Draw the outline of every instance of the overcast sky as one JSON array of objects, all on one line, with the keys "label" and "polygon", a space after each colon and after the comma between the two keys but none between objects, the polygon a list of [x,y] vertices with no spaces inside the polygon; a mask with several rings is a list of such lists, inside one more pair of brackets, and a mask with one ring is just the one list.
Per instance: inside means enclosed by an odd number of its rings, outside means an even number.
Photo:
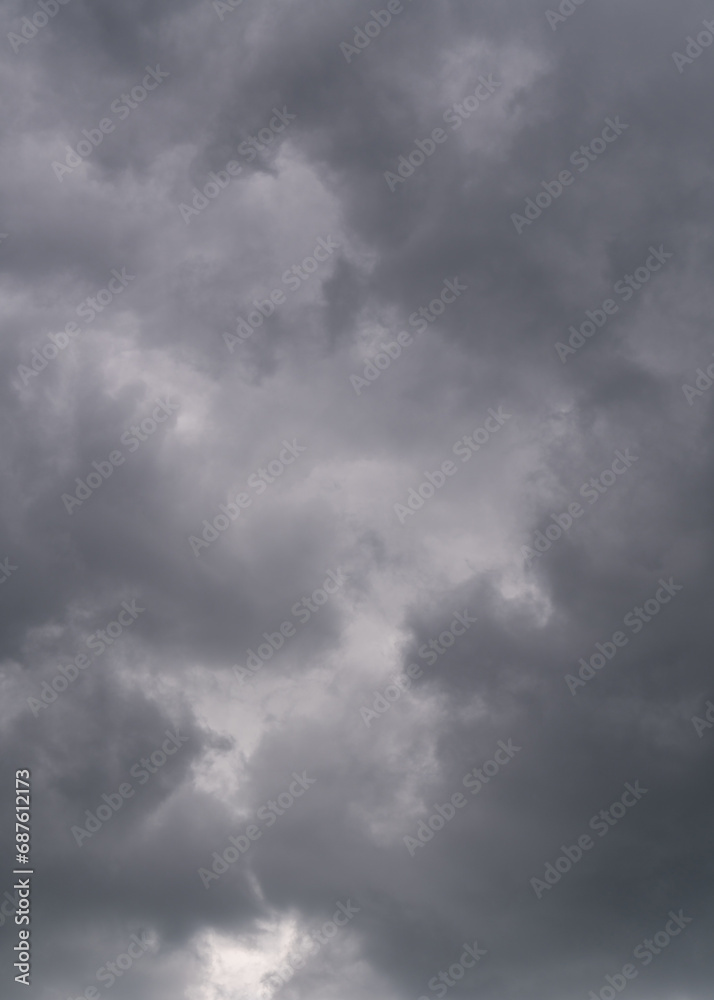
[{"label": "overcast sky", "polygon": [[[0,543],[2,829],[2,995],[97,1000],[433,1000],[709,1000],[712,980],[712,609],[714,361],[711,214],[714,25],[704,0],[589,0],[547,8],[545,0],[232,0],[3,0],[0,218],[3,516]],[[32,981],[13,983],[14,771],[32,771]]]}]

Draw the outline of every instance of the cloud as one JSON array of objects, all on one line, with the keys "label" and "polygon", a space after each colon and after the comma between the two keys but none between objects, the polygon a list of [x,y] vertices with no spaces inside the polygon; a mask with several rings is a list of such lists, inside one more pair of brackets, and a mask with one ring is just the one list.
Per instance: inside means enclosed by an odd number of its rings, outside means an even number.
[{"label": "cloud", "polygon": [[[39,1000],[104,994],[100,972],[138,938],[147,948],[110,986],[114,998],[361,997],[609,998],[634,950],[681,910],[693,921],[623,987],[634,1000],[705,1000],[711,979],[707,890],[712,739],[700,724],[709,704],[712,446],[708,379],[711,254],[707,226],[712,137],[706,126],[713,56],[706,48],[680,73],[672,57],[703,29],[700,4],[579,5],[554,29],[544,4],[402,2],[383,15],[353,2],[176,3],[69,0],[16,51],[5,42],[1,205],[3,500],[0,597],[1,744],[11,816],[13,771],[32,771],[32,988]],[[197,872],[259,820],[263,834],[207,891]],[[360,913],[281,982],[276,976],[349,899]],[[595,845],[538,899],[530,885],[590,828]],[[648,794],[600,838],[587,824],[639,780]],[[507,740],[523,749],[473,796],[465,783]],[[316,783],[270,824],[257,814],[305,771]],[[420,850],[404,845],[459,793],[467,800]],[[142,783],[140,762],[159,752],[169,730],[188,740]],[[489,954],[449,984],[441,978],[475,942]],[[72,831],[104,804],[114,812],[80,847]],[[367,726],[360,710],[391,690],[391,708]],[[210,524],[242,494],[252,501],[221,530]],[[476,620],[457,641],[432,649],[464,613]],[[629,639],[603,667],[591,663],[621,629]],[[7,5],[5,38],[37,8]],[[236,678],[253,650],[263,664],[247,684]],[[4,919],[0,947],[9,959],[18,927]],[[408,172],[435,128],[448,137]],[[670,578],[684,588],[670,604],[654,597]],[[144,98],[147,66],[168,74]],[[117,617],[131,601],[144,609],[129,627]],[[4,859],[16,854],[8,823],[0,834]],[[483,429],[499,413],[513,415],[485,441]],[[565,678],[595,672],[573,696]],[[637,456],[625,473],[613,471],[618,453]],[[344,581],[333,596],[322,587],[330,571]],[[206,529],[219,536],[194,551]],[[482,80],[499,82],[483,101]],[[701,397],[684,393],[700,377]],[[447,304],[442,291],[467,289]]]}]

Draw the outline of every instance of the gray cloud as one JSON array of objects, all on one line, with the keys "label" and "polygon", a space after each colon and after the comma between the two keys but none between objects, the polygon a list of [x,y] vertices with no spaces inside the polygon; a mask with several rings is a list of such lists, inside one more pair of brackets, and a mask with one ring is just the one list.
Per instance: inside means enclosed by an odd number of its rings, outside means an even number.
[{"label": "gray cloud", "polygon": [[[0,265],[2,288],[3,495],[0,671],[7,817],[15,768],[32,771],[32,995],[42,1000],[99,995],[134,998],[323,997],[561,998],[626,992],[633,1000],[703,1000],[711,983],[708,803],[713,737],[693,723],[710,700],[711,447],[709,179],[712,141],[705,125],[714,56],[706,48],[680,71],[674,60],[709,16],[700,4],[582,4],[553,30],[543,4],[406,0],[378,25],[364,3],[172,4],[68,1],[24,45],[8,40],[40,6],[6,3]],[[261,836],[207,888],[198,873],[256,824]],[[385,178],[439,127],[447,138],[392,190]],[[601,834],[590,821],[638,781],[648,792]],[[5,907],[0,931],[3,977],[22,996],[12,965],[18,929]],[[494,758],[500,742],[522,748],[475,791],[463,779]],[[78,846],[76,826],[117,795],[124,803]],[[128,950],[134,935],[147,946],[111,984],[97,975]],[[499,83],[477,109],[449,118],[485,77]],[[153,773],[140,763],[159,751],[169,732],[188,737]],[[459,613],[477,619],[460,638],[429,655]],[[9,819],[0,836],[10,899],[15,848]],[[461,977],[448,974],[474,941],[488,953]],[[654,613],[647,603],[670,578],[684,588]],[[303,771],[315,784],[286,808],[278,803]],[[655,247],[673,255],[646,279],[636,277]],[[334,934],[328,922],[348,900],[359,912]],[[446,279],[468,287],[441,312],[438,303]],[[261,668],[243,685],[236,674],[261,647]],[[367,725],[362,710],[389,689],[391,699]],[[692,919],[680,935],[666,935],[671,910]],[[513,415],[483,441],[489,410]],[[170,74],[142,98],[148,66]],[[52,166],[90,139],[68,174]],[[599,149],[607,118],[628,126]],[[630,962],[638,972],[621,991],[610,984]],[[636,456],[627,470],[609,475],[617,451]],[[547,891],[532,888],[567,851]],[[661,942],[647,962],[635,950],[646,940]],[[594,843],[573,863],[574,845],[587,833]],[[165,422],[152,418],[158,400],[172,400]],[[343,576],[336,594],[323,586],[330,570]],[[285,464],[285,441],[306,450]],[[145,608],[127,625],[123,603]],[[135,276],[118,292],[112,271]],[[599,322],[608,298],[618,307]]]}]

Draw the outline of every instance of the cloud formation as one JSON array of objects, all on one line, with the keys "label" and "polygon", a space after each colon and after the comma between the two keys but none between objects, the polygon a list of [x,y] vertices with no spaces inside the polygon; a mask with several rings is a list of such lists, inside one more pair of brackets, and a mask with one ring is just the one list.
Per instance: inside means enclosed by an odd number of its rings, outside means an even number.
[{"label": "cloud formation", "polygon": [[14,0],[3,7],[1,235],[3,494],[0,583],[2,720],[0,736],[9,819],[3,824],[0,947],[7,990],[27,995],[15,980],[14,771],[31,771],[32,997],[123,1000],[274,998],[553,1000],[706,1000],[712,980],[710,890],[711,681],[712,427],[710,180],[713,138],[705,123],[714,67],[714,26],[697,0],[619,4],[420,0],[310,2]]}]

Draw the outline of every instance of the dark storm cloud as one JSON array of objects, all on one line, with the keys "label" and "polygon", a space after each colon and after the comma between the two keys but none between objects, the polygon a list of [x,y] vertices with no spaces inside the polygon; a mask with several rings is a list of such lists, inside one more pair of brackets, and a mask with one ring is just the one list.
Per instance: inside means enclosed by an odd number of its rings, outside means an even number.
[{"label": "dark storm cloud", "polygon": [[[14,768],[33,770],[33,997],[52,1000],[108,988],[96,974],[139,937],[147,948],[111,986],[113,998],[276,996],[557,998],[624,993],[636,1000],[701,1000],[711,982],[709,861],[711,739],[703,724],[710,687],[711,446],[709,177],[711,53],[675,65],[708,14],[701,4],[561,4],[568,17],[548,23],[545,3],[391,2],[391,20],[361,3],[117,4],[68,0],[22,45],[6,38],[40,7],[27,3],[4,6],[2,233],[4,498],[0,533],[4,782],[9,799]],[[303,964],[285,966],[349,899],[359,912]],[[87,839],[71,833],[128,781],[135,792]],[[0,934],[7,981],[17,930],[5,910]],[[446,138],[409,173],[409,155],[440,127]],[[476,109],[454,115],[484,79],[496,81]],[[467,945],[488,953],[450,978]],[[167,733],[187,737],[158,767]],[[680,911],[693,920],[676,936],[663,930]],[[452,646],[447,637],[458,613],[471,623]],[[439,298],[448,280],[466,288],[454,302]],[[646,963],[635,951],[645,939],[661,941]],[[224,851],[259,830],[239,860]],[[13,858],[9,820],[2,829],[3,859]],[[235,674],[259,657],[249,684]],[[488,411],[509,414],[496,433]],[[344,579],[331,595],[328,570]],[[299,796],[296,774],[314,782]]]}]

